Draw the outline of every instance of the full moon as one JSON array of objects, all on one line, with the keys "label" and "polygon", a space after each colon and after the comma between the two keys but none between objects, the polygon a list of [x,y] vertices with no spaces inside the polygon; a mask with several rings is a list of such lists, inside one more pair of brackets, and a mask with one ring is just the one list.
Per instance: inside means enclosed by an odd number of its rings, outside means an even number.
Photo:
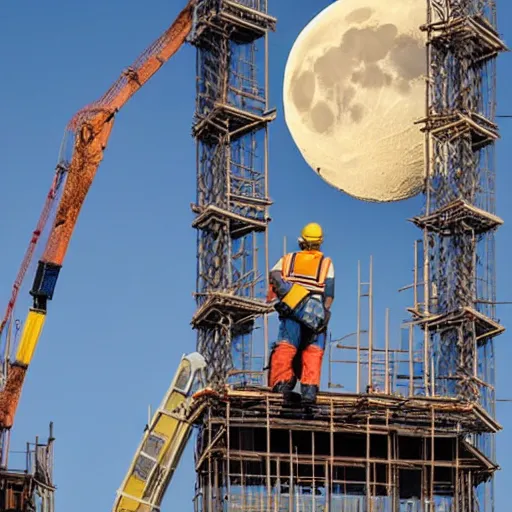
[{"label": "full moon", "polygon": [[338,0],[319,13],[302,31],[293,45],[285,68],[283,97],[285,120],[294,141],[306,162],[330,185],[360,200],[383,202],[404,200],[420,193],[424,182],[424,139],[419,126],[413,123],[425,115],[425,72],[426,68],[425,37],[419,27],[426,22],[425,0]]}]

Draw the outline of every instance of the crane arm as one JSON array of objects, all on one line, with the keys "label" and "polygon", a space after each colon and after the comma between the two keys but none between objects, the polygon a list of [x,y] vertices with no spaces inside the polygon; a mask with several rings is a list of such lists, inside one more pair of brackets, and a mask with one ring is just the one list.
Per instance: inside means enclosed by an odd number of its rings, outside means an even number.
[{"label": "crane arm", "polygon": [[168,30],[139,57],[133,66],[124,71],[120,78],[99,101],[88,106],[77,113],[71,121],[69,127],[75,135],[74,152],[69,169],[67,180],[52,231],[41,262],[47,263],[50,268],[61,266],[82,205],[101,161],[112,129],[115,115],[137,91],[141,89],[158,70],[171,58],[184,43],[192,28],[193,18],[193,3],[191,0]]},{"label": "crane arm", "polygon": [[52,299],[59,273],[83,203],[103,157],[113,125],[115,115],[137,91],[141,89],[149,80],[181,47],[192,29],[195,0],[190,0],[170,27],[125,71],[101,99],[80,110],[71,120],[66,129],[66,134],[72,134],[73,149],[70,163],[63,159],[59,163],[55,180],[17,277],[5,317],[0,326],[0,335],[7,322],[11,319],[19,288],[32,260],[39,237],[50,217],[50,212],[58,191],[61,196],[42,257],[39,261],[31,292],[34,306],[29,310],[12,363],[9,352],[4,354],[4,363],[9,360],[4,388],[0,393],[0,430],[12,427],[24,380],[46,318],[47,301]]},{"label": "crane arm", "polygon": [[57,192],[59,188],[63,170],[60,166],[57,166],[56,173],[50,189],[45,200],[42,212],[36,226],[31,236],[29,244],[27,248],[11,291],[11,296],[0,324],[0,337],[3,332],[13,312],[14,307],[16,303],[20,288],[32,261],[34,253],[44,229],[47,224],[50,217],[53,205],[57,196]]}]

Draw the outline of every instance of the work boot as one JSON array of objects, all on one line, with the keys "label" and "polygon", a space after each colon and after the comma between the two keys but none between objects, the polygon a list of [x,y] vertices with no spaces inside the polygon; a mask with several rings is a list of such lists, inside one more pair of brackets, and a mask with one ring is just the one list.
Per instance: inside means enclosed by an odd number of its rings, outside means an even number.
[{"label": "work boot", "polygon": [[287,393],[291,392],[294,388],[295,386],[295,382],[289,381],[287,382],[280,382],[276,383],[272,389],[272,392],[277,393]]},{"label": "work boot", "polygon": [[318,390],[318,386],[307,384],[301,384],[301,388],[302,402],[305,405],[312,405],[316,403],[316,399]]},{"label": "work boot", "polygon": [[278,393],[282,393],[284,402],[287,403],[293,401],[293,394],[294,396],[293,390],[296,383],[295,379],[287,382],[278,382],[272,389],[273,392]]}]

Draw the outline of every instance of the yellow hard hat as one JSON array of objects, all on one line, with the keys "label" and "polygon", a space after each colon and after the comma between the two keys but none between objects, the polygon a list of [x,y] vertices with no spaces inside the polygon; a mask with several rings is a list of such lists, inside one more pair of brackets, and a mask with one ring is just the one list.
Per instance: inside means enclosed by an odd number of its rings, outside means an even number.
[{"label": "yellow hard hat", "polygon": [[323,232],[322,228],[319,224],[315,223],[309,223],[303,228],[301,233],[301,237],[305,242],[310,243],[316,243],[321,244],[323,241]]}]

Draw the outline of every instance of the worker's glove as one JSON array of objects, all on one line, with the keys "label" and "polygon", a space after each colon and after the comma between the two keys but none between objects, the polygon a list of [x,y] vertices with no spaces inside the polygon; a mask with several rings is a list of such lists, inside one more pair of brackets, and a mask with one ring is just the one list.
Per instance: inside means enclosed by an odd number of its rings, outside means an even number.
[{"label": "worker's glove", "polygon": [[267,303],[271,303],[275,300],[277,299],[277,295],[273,286],[271,285],[270,285],[267,292],[266,301]]},{"label": "worker's glove", "polygon": [[281,279],[271,278],[270,283],[275,293],[279,299],[282,299],[290,290],[292,286],[292,284]]}]

